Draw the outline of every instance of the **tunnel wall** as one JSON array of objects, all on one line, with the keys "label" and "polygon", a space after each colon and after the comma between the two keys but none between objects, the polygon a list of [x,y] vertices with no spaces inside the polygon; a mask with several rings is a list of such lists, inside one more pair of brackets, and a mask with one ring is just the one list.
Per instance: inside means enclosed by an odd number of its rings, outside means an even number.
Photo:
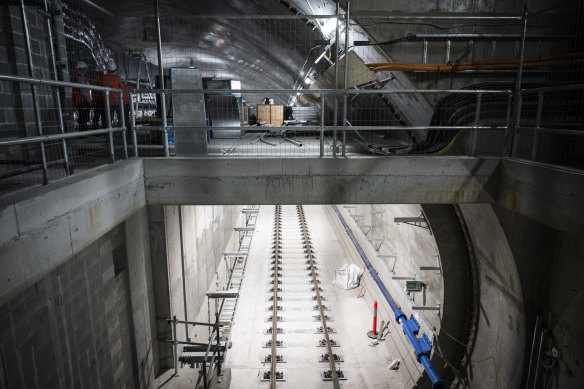
[{"label": "tunnel wall", "polygon": [[466,374],[472,388],[491,388],[496,387],[519,388],[521,383],[525,337],[525,312],[520,280],[514,258],[504,233],[490,204],[461,204],[460,207],[474,250],[478,267],[480,290],[480,312],[476,338],[469,367]]},{"label": "tunnel wall", "polygon": [[22,292],[0,307],[0,386],[10,388],[33,387],[67,388],[78,387],[91,388],[114,387],[148,387],[153,380],[152,361],[152,294],[149,285],[147,214],[143,208]]},{"label": "tunnel wall", "polygon": [[584,387],[584,375],[582,371],[584,347],[581,325],[584,321],[584,290],[580,276],[584,273],[584,263],[582,259],[584,244],[581,234],[563,232],[545,225],[528,217],[518,214],[500,206],[493,207],[504,231],[516,261],[524,296],[526,311],[526,332],[524,381],[525,380],[533,338],[536,316],[541,315],[543,319],[543,327],[548,330],[548,336],[544,344],[543,352],[550,351],[553,346],[559,350],[559,361],[550,369],[540,368],[540,383],[551,381],[559,388],[567,388]]},{"label": "tunnel wall", "polygon": [[[153,243],[152,258],[151,262],[156,298],[156,322],[158,339],[168,339],[172,337],[171,328],[164,319],[176,316],[178,320],[199,321],[208,321],[205,297],[207,290],[214,285],[217,269],[223,257],[223,252],[227,250],[233,251],[233,229],[241,214],[241,206],[180,206],[180,219],[179,215],[179,206],[149,206],[149,214],[152,215],[150,225],[150,238]],[[159,342],[159,368],[173,368],[172,347],[167,343]],[[189,328],[188,338],[194,342],[206,341],[207,328],[198,329]],[[177,333],[180,340],[187,340],[185,325],[177,325]],[[183,289],[183,278],[186,286],[186,304]],[[182,226],[182,251],[181,248],[181,224]],[[184,279],[183,276],[183,255],[184,257]],[[198,339],[204,335],[204,339]]]}]

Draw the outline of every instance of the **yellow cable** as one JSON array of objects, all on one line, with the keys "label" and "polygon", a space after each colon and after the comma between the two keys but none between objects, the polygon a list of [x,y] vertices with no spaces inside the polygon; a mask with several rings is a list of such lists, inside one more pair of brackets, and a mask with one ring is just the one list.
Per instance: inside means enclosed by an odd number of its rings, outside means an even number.
[{"label": "yellow cable", "polygon": [[465,130],[460,130],[446,146],[442,149],[433,154],[434,155],[441,155],[445,153],[445,152],[449,150],[456,140]]}]

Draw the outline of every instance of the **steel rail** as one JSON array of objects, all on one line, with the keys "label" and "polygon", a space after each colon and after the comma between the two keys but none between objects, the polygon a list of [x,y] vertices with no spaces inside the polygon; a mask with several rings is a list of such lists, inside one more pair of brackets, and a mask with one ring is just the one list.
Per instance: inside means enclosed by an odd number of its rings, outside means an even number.
[{"label": "steel rail", "polygon": [[274,241],[275,245],[274,266],[274,277],[273,298],[272,321],[272,332],[271,355],[270,380],[270,388],[275,389],[276,387],[277,343],[277,320],[278,288],[278,271],[280,252],[280,234],[281,210],[281,206],[276,204],[275,215],[275,226],[276,231]]},{"label": "steel rail", "polygon": [[303,235],[307,254],[310,263],[312,279],[315,289],[319,311],[327,348],[329,365],[331,370],[331,376],[334,389],[340,389],[339,379],[334,361],[333,353],[324,312],[321,299],[318,282],[316,276],[312,254],[306,223],[302,206],[298,204],[298,214],[301,222]]}]

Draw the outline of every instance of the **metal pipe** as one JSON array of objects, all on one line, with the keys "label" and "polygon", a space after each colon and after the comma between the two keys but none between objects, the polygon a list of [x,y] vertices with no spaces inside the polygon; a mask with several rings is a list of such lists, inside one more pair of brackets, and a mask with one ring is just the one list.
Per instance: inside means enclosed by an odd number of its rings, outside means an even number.
[{"label": "metal pipe", "polygon": [[124,92],[120,91],[119,94],[120,119],[120,125],[123,129],[122,139],[124,154],[124,159],[128,159],[128,155],[127,140],[126,136],[127,136],[126,120],[125,115],[125,106],[124,102],[123,95]]},{"label": "metal pipe", "polygon": [[[134,153],[134,157],[138,158],[138,153],[137,136],[135,120],[135,113],[134,106],[131,102],[130,104],[131,126],[132,138],[132,142]],[[130,96],[130,100],[133,100],[132,95],[131,93]]]},{"label": "metal pipe", "polygon": [[[8,81],[15,82],[26,83],[34,85],[45,85],[78,88],[79,84],[73,82],[59,81],[50,80],[44,79],[40,79],[32,77],[26,77],[7,75],[0,75],[0,81]],[[114,88],[98,86],[88,84],[84,85],[84,89],[96,90],[103,91],[110,91],[115,92],[120,90]]]},{"label": "metal pipe", "polygon": [[[420,130],[467,130],[475,128],[481,130],[504,130],[508,128],[505,126],[353,126],[349,127],[337,126],[324,126],[325,131],[335,130],[348,131],[397,131]],[[272,131],[280,130],[317,131],[321,130],[322,126],[307,126],[297,127],[275,126],[273,127],[267,127]],[[210,127],[198,126],[178,126],[174,129],[186,129],[200,131],[207,131]],[[147,126],[145,127],[137,127],[137,130],[147,129],[148,130],[161,129],[161,126]],[[212,128],[215,130],[233,130],[234,127],[226,127],[221,126]],[[260,139],[261,142],[271,145],[277,145],[274,143],[264,139]],[[0,141],[0,146],[10,143],[13,141],[4,142]],[[250,128],[246,127],[246,131],[250,131]],[[259,130],[263,127],[255,127]],[[584,132],[580,132],[584,135]],[[20,140],[16,140],[18,143]]]},{"label": "metal pipe", "polygon": [[174,376],[178,376],[178,338],[176,329],[177,323],[176,316],[173,316],[173,330],[174,350],[174,367],[175,373],[174,371]]},{"label": "metal pipe", "polygon": [[[336,7],[336,14],[337,16],[335,30],[335,66],[334,89],[336,90],[338,89],[339,55],[339,21],[338,17],[340,14],[340,4],[337,0]],[[333,126],[338,126],[338,97],[335,93],[334,98]],[[337,134],[336,128],[333,132],[333,157],[336,157],[337,152],[336,148]]]},{"label": "metal pipe", "polygon": [[480,118],[480,107],[482,98],[482,94],[478,92],[477,97],[476,107],[475,114],[475,125],[473,130],[471,155],[476,157],[476,152],[478,137],[478,129]]},{"label": "metal pipe", "polygon": [[116,16],[115,15],[111,13],[111,12],[100,6],[89,0],[82,0],[82,1],[91,6],[103,12],[112,17]]},{"label": "metal pipe", "polygon": [[574,84],[572,85],[555,86],[545,87],[532,88],[526,89],[521,89],[521,94],[528,93],[533,93],[541,91],[548,92],[570,91],[573,90],[584,89],[584,84]]},{"label": "metal pipe", "polygon": [[161,91],[161,107],[160,111],[163,129],[163,137],[164,153],[165,157],[169,157],[168,136],[166,113],[166,104],[164,91],[165,87],[164,78],[164,72],[162,60],[161,31],[160,25],[159,4],[158,0],[155,0],[155,14],[156,18],[157,40],[157,52],[158,56],[159,76],[159,84]]},{"label": "metal pipe", "polygon": [[[547,128],[540,127],[537,132],[544,133],[549,133],[560,134],[569,135],[580,136],[584,136],[584,131],[578,130],[559,129]],[[534,129],[535,128],[527,127],[518,127],[519,130],[529,130],[533,131]]]},{"label": "metal pipe", "polygon": [[[352,18],[399,20],[405,20],[409,19],[420,20],[480,20],[482,21],[487,20],[515,20],[520,21],[522,17],[509,15],[505,16],[437,16],[405,15],[386,15],[355,14]],[[200,14],[198,15],[189,15],[189,18],[198,19],[266,19],[271,20],[276,19],[283,20],[314,19],[329,19],[336,18],[337,15],[316,15],[309,14],[287,15],[260,15],[244,14],[240,15],[230,14]]]},{"label": "metal pipe", "polygon": [[[14,139],[2,141],[0,141],[0,147],[19,145],[52,141],[66,139],[79,138],[109,133],[111,131],[108,129],[96,129],[98,130],[93,130],[81,132],[73,132],[62,134],[56,134]],[[116,127],[112,128],[113,132],[118,132],[123,131],[123,127]]]},{"label": "metal pipe", "polygon": [[[349,64],[348,60],[349,54],[349,41],[350,19],[350,0],[347,0],[346,6],[346,10],[345,45],[344,72],[344,90],[347,91],[348,87],[348,68]],[[348,96],[345,92],[343,99],[343,122],[342,124],[345,128],[347,120],[347,102]],[[342,157],[346,156],[346,131],[343,131],[342,136]]]},{"label": "metal pipe", "polygon": [[542,328],[540,333],[540,337],[538,349],[537,354],[537,358],[535,362],[535,374],[534,379],[533,388],[538,388],[537,383],[538,383],[539,375],[539,368],[540,370],[542,352],[546,335],[546,329]]},{"label": "metal pipe", "polygon": [[106,120],[106,124],[108,128],[108,137],[110,152],[110,158],[112,163],[116,162],[115,161],[115,157],[113,137],[113,133],[111,123],[111,115],[109,103],[109,91],[105,91],[105,106]]},{"label": "metal pipe", "polygon": [[[20,7],[24,33],[28,64],[28,69],[31,77],[34,77],[34,67],[32,57],[31,45],[25,6],[24,4],[24,0],[21,0],[21,7]],[[39,104],[36,85],[32,85],[32,96],[35,115],[35,119],[37,130],[39,136],[43,135]],[[43,184],[48,184],[48,177],[46,153],[44,143],[40,141],[40,147],[42,163],[43,177]]]},{"label": "metal pipe", "polygon": [[517,129],[520,125],[521,113],[521,87],[523,64],[525,52],[525,41],[527,26],[527,16],[528,10],[527,3],[524,4],[523,22],[523,26],[521,42],[520,57],[517,66],[517,73],[514,92],[515,93],[514,100],[514,110],[513,131],[507,131],[509,132],[506,137],[506,142],[508,146],[506,148],[506,156],[512,156],[515,151],[517,133]]},{"label": "metal pipe", "polygon": [[[309,94],[316,95],[321,93],[332,94],[346,94],[350,95],[371,94],[442,94],[446,93],[451,94],[474,94],[478,93],[487,94],[510,94],[514,92],[509,89],[496,90],[490,89],[457,89],[453,90],[449,89],[406,89],[396,90],[378,89],[374,90],[370,89],[354,89],[343,90],[345,89],[250,89],[246,90],[238,89],[178,89],[166,90],[167,94],[226,94],[239,93],[243,94],[247,93],[260,94]],[[131,91],[134,93],[141,94],[159,93],[166,92],[162,89],[143,89]],[[5,76],[0,76],[0,81]]]},{"label": "metal pipe", "polygon": [[536,340],[537,334],[541,327],[542,316],[537,316],[536,319],[534,330],[532,343],[529,361],[528,367],[528,371],[526,381],[526,389],[530,389],[531,373],[533,366],[533,362],[536,343]]},{"label": "metal pipe", "polygon": [[396,20],[405,20],[409,19],[420,20],[520,20],[523,18],[520,16],[455,16],[431,16],[409,15],[367,15],[355,14],[353,18],[379,19]]},{"label": "metal pipe", "polygon": [[[58,76],[56,64],[56,57],[53,38],[51,19],[48,17],[46,17],[46,22],[47,26],[48,36],[50,51],[50,60],[55,80],[58,81]],[[65,133],[65,129],[62,110],[61,98],[59,89],[55,89],[55,95],[57,106],[58,115],[59,123],[59,128],[61,133]],[[67,145],[66,140],[62,138],[62,146],[64,165],[66,175],[70,175],[70,168],[68,156]],[[44,9],[48,15],[50,15],[47,0],[43,0]]]},{"label": "metal pipe", "polygon": [[320,94],[321,106],[321,118],[320,122],[321,126],[320,135],[320,157],[324,157],[324,125],[325,105],[325,94]]},{"label": "metal pipe", "polygon": [[[142,53],[141,56],[138,62],[137,71],[137,78],[136,85],[135,89],[140,89],[141,66],[142,62]],[[136,105],[135,110],[138,110],[139,106],[139,102],[137,97],[136,102]],[[131,98],[130,103],[130,104],[134,105],[134,103]],[[146,67],[148,66],[146,63]],[[138,97],[139,95],[136,96]]]},{"label": "metal pipe", "polygon": [[184,246],[183,248],[184,243],[182,223],[183,222],[182,213],[182,206],[178,204],[178,216],[179,228],[180,250],[181,264],[182,280],[183,302],[185,322],[185,332],[187,341],[190,341],[188,329],[188,320],[187,301],[186,288],[185,269]]},{"label": "metal pipe", "polygon": [[[458,34],[416,34],[410,37],[411,39],[416,38],[432,39],[433,38],[452,38],[475,39],[477,38],[494,39],[498,38],[503,39],[518,39],[522,38],[522,34],[471,34],[473,33],[465,34]],[[525,39],[561,39],[572,38],[576,37],[575,35],[571,36],[549,35],[531,35]]]},{"label": "metal pipe", "polygon": [[536,162],[536,158],[538,143],[538,136],[539,130],[541,123],[541,119],[543,106],[544,96],[544,92],[542,89],[538,94],[538,99],[537,108],[536,119],[533,136],[531,155],[531,160]]},{"label": "metal pipe", "polygon": [[402,325],[402,329],[414,348],[417,360],[422,364],[432,382],[432,389],[446,389],[446,384],[437,374],[428,358],[431,351],[431,344],[425,333],[418,339],[417,334],[420,328],[418,323],[415,318],[407,319],[405,314],[401,310],[381,280],[377,272],[373,267],[351,230],[340,213],[336,205],[332,205],[332,207],[366,266],[371,276],[378,286],[382,294],[386,299],[394,313],[397,323]]}]

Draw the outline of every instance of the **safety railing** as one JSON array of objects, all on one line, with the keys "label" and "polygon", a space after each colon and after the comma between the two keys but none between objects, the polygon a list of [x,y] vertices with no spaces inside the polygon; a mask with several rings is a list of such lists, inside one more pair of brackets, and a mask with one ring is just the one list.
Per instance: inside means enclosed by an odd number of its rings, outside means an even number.
[{"label": "safety railing", "polygon": [[[463,134],[467,139],[455,154],[482,155],[493,151],[481,151],[479,138],[482,131],[498,133],[502,143],[509,129],[513,92],[508,90],[474,89],[450,90],[381,89],[296,89],[291,90],[251,89],[135,90],[133,94],[165,94],[168,102],[177,96],[199,96],[198,100],[207,102],[205,115],[183,119],[179,126],[176,121],[168,121],[165,127],[160,120],[148,125],[131,124],[137,138],[145,139],[145,134],[156,132],[150,139],[158,142],[159,154],[172,155],[176,146],[173,142],[180,143],[180,132],[200,132],[208,134],[197,138],[203,145],[203,155],[218,156],[302,156],[306,157],[345,156],[364,154],[388,155],[411,152],[414,146],[419,146],[415,154],[442,154],[454,149],[451,145]],[[429,99],[436,102],[430,115],[436,118],[428,125],[404,125],[397,117],[399,113],[388,114],[387,100],[396,99]],[[224,102],[213,105],[214,96],[239,98],[251,104],[244,108],[250,111],[249,116],[255,120],[245,121],[241,117],[241,108]],[[422,141],[427,133],[431,134],[436,144],[427,150],[412,142],[408,133],[418,132]],[[281,111],[287,101],[301,99],[305,105],[302,110],[291,107],[292,120],[287,120],[287,114]],[[380,146],[375,143],[380,134],[392,133],[389,140]],[[266,110],[272,110],[272,117],[278,117],[275,121],[263,121],[261,113]],[[145,147],[139,143],[137,150],[141,150],[141,156],[147,156],[153,145]],[[280,104],[259,104],[267,95]],[[354,105],[350,103],[358,97],[366,100]],[[170,108],[164,117],[175,119]],[[187,152],[175,154],[181,156],[195,155]],[[348,105],[340,104],[345,98],[349,101]],[[501,147],[497,155],[504,154]],[[225,136],[224,132],[229,132],[231,136]]]},{"label": "safety railing", "polygon": [[[24,101],[32,97],[34,116],[34,129],[25,129],[13,132],[18,135],[23,133],[28,136],[17,136],[0,140],[0,151],[4,156],[0,170],[0,179],[7,179],[17,176],[22,180],[22,176],[30,172],[42,171],[42,183],[45,184],[52,180],[68,175],[85,160],[91,164],[103,164],[107,158],[112,163],[119,157],[128,158],[128,152],[122,90],[113,88],[90,85],[82,85],[75,83],[6,75],[0,75],[0,81],[10,82],[14,87],[14,93]],[[65,107],[60,96],[66,94],[64,88],[79,88],[102,92],[104,96],[104,114],[102,128],[84,131],[70,131],[75,127],[74,120],[66,120],[65,115],[69,118],[77,117],[78,125],[81,118],[75,108]],[[110,103],[110,94],[119,94],[120,104],[118,126],[113,127]],[[22,107],[18,113],[23,116],[22,121],[26,122],[26,111]],[[20,84],[29,85],[32,96],[28,96],[29,90]],[[45,97],[45,103],[41,106],[40,97]]]},{"label": "safety railing", "polygon": [[584,84],[569,85],[522,89],[518,110],[521,112],[521,116],[514,130],[514,136],[512,156],[535,161],[584,169],[584,154],[582,146],[584,145]]}]

